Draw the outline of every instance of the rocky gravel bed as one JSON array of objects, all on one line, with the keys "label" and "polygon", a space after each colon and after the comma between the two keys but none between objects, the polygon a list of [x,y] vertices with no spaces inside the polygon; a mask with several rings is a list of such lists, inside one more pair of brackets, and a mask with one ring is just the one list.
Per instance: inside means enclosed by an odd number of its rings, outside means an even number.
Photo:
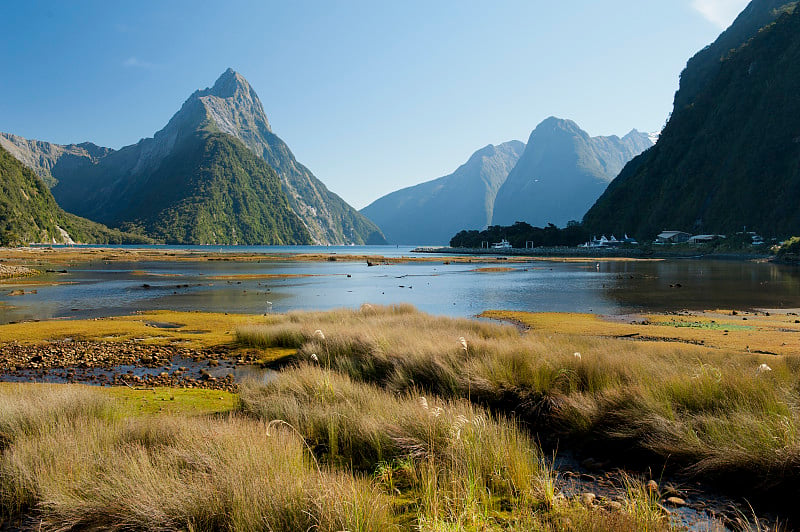
[{"label": "rocky gravel bed", "polygon": [[16,266],[4,264],[0,263],[0,279],[6,279],[18,277],[24,277],[38,274],[39,272],[33,269],[21,266]]},{"label": "rocky gravel bed", "polygon": [[16,342],[0,344],[0,380],[22,382],[77,382],[98,385],[125,385],[137,387],[149,387],[164,386],[217,389],[235,391],[236,385],[233,373],[239,366],[253,366],[257,361],[254,354],[235,352],[227,348],[197,349],[181,346],[151,345],[133,341],[115,342],[105,342],[70,340],[61,340],[42,344],[29,345]]}]

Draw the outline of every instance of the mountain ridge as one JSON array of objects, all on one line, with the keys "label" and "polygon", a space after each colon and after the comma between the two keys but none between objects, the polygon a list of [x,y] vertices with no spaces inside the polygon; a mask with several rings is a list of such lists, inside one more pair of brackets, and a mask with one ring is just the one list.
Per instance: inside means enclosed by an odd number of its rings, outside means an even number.
[{"label": "mountain ridge", "polygon": [[466,227],[486,227],[491,221],[496,193],[526,146],[521,141],[511,141],[496,145],[488,145],[474,152],[467,161],[450,174],[422,183],[395,191],[379,198],[360,211],[383,230],[390,242],[398,244],[447,244],[454,233]]},{"label": "mountain ridge", "polygon": [[194,138],[197,133],[223,133],[238,139],[257,156],[274,168],[281,180],[281,194],[285,194],[294,213],[301,219],[313,241],[319,244],[344,243],[386,243],[378,228],[325,186],[304,166],[297,161],[288,146],[273,132],[258,96],[243,76],[229,68],[216,81],[212,87],[194,91],[162,129],[152,136],[115,151],[111,150],[95,160],[87,154],[75,155],[73,167],[63,169],[57,156],[52,164],[36,164],[44,152],[71,153],[63,146],[6,135],[0,138],[15,145],[19,158],[52,184],[52,191],[60,205],[68,211],[102,222],[118,225],[134,221],[121,219],[116,213],[125,211],[131,194],[136,194],[169,155],[187,139]]},{"label": "mountain ridge", "polygon": [[634,129],[621,138],[615,135],[592,137],[573,121],[551,116],[540,123],[531,133],[524,152],[498,192],[495,204],[492,225],[511,225],[517,221],[523,221],[535,226],[545,227],[549,222],[562,227],[572,220],[579,220],[605,189],[608,184],[631,158],[652,146],[649,135]]},{"label": "mountain ridge", "polygon": [[150,243],[150,239],[109,229],[101,225],[65,212],[58,205],[44,181],[6,149],[0,145],[0,245],[4,246],[34,243],[63,244],[84,243]]}]

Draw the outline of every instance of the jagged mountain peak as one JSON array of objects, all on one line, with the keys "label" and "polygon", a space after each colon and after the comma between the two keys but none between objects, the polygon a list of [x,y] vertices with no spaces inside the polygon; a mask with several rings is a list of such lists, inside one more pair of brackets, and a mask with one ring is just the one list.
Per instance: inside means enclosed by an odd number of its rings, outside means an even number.
[{"label": "jagged mountain peak", "polygon": [[520,219],[539,227],[551,222],[562,226],[571,220],[579,219],[602,193],[607,185],[630,159],[652,145],[647,135],[633,131],[621,139],[617,135],[592,137],[574,121],[551,116],[540,123],[532,132],[524,152],[497,194],[492,221],[492,225],[509,225]]},{"label": "jagged mountain peak", "polygon": [[242,75],[230,68],[225,71],[223,72],[212,87],[208,90],[210,95],[216,96],[222,98],[234,97],[239,91],[248,92],[253,90],[249,83]]},{"label": "jagged mountain peak", "polygon": [[375,222],[392,242],[398,244],[446,244],[455,233],[465,228],[478,229],[485,228],[491,220],[496,193],[523,152],[526,144],[515,140],[496,145],[490,144],[474,152],[465,163],[458,167],[452,174],[396,191],[381,197],[361,211]]},{"label": "jagged mountain peak", "polygon": [[[216,81],[212,87],[194,91],[163,129],[151,136],[115,152],[88,144],[74,147],[76,164],[67,164],[64,147],[0,135],[0,146],[7,146],[14,156],[43,176],[61,205],[71,211],[109,223],[128,222],[119,216],[120,205],[130,203],[132,195],[147,193],[143,188],[166,167],[175,165],[175,155],[200,146],[212,146],[225,159],[241,160],[245,157],[235,144],[219,138],[219,133],[232,136],[242,142],[254,154],[274,169],[281,181],[280,194],[285,194],[291,209],[301,220],[315,242],[322,244],[373,244],[385,243],[385,239],[377,227],[331,191],[305,167],[297,161],[289,148],[272,130],[258,95],[242,75],[229,68]],[[237,165],[228,165],[228,177],[235,177],[231,170]],[[187,178],[198,177],[198,172],[189,171]],[[238,184],[248,188],[248,184],[240,180]]]},{"label": "jagged mountain peak", "polygon": [[252,135],[259,136],[272,131],[268,120],[259,97],[246,79],[240,74],[229,67],[216,81],[212,87],[197,91],[190,97],[190,101],[199,100],[205,109],[207,118],[221,131],[241,138],[248,144],[253,144],[245,138]]},{"label": "jagged mountain peak", "polygon": [[196,92],[196,96],[202,99],[209,96],[222,99],[243,100],[250,100],[258,103],[261,107],[261,103],[255,91],[244,76],[229,67],[215,82],[213,86]]}]

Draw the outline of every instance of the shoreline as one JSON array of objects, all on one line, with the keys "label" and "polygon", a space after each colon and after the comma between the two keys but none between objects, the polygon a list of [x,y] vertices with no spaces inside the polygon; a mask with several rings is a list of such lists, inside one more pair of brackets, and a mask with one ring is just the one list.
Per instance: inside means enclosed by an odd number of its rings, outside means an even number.
[{"label": "shoreline", "polygon": [[[329,252],[309,253],[305,252],[291,253],[270,253],[188,250],[141,248],[98,248],[0,248],[0,263],[13,263],[6,266],[11,268],[38,265],[66,264],[80,262],[142,262],[149,261],[200,262],[209,261],[234,262],[366,262],[369,266],[410,263],[448,262],[455,263],[474,263],[475,257],[471,255],[442,257],[436,256],[403,256],[397,257],[378,255],[371,253],[347,253]],[[511,262],[529,262],[537,259],[522,256],[514,258]],[[489,258],[480,262],[495,262],[508,261],[507,257]]]},{"label": "shoreline", "polygon": [[414,253],[423,253],[435,255],[447,255],[452,254],[472,256],[487,256],[528,257],[534,260],[554,260],[559,258],[591,261],[640,260],[694,259],[699,260],[736,260],[749,261],[772,260],[775,255],[760,253],[713,253],[687,252],[683,250],[677,250],[673,252],[632,249],[569,248],[563,247],[522,249],[518,248],[505,249],[430,247],[418,247],[413,250]]},{"label": "shoreline", "polygon": [[370,266],[415,263],[491,263],[624,261],[703,260],[760,261],[775,261],[773,255],[749,253],[702,254],[681,252],[656,252],[633,249],[614,249],[602,250],[585,248],[485,249],[437,247],[418,247],[409,252],[426,256],[389,256],[373,253],[307,252],[287,253],[263,252],[212,251],[166,248],[136,248],[81,247],[77,248],[24,247],[20,248],[0,248],[0,280],[38,274],[37,266],[62,265],[83,262],[143,262],[147,261],[198,262],[214,261],[237,262],[365,262]]}]

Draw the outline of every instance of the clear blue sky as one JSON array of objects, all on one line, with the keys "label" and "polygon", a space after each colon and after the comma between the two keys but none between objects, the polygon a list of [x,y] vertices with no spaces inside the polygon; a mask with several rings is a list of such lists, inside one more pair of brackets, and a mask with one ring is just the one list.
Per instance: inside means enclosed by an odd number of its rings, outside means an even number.
[{"label": "clear blue sky", "polygon": [[58,143],[90,141],[117,149],[159,131],[194,90],[210,86],[228,66],[242,73],[258,92],[274,130],[326,185],[358,209],[391,190],[448,174],[483,145],[515,139],[526,141],[531,130],[550,114],[574,120],[592,135],[625,134],[631,129],[659,131],[669,114],[680,71],[693,53],[712,41],[746,4],[748,0],[569,0],[471,1],[467,0],[339,1],[62,1],[5,2],[0,18],[3,52],[0,56],[0,131]]}]

